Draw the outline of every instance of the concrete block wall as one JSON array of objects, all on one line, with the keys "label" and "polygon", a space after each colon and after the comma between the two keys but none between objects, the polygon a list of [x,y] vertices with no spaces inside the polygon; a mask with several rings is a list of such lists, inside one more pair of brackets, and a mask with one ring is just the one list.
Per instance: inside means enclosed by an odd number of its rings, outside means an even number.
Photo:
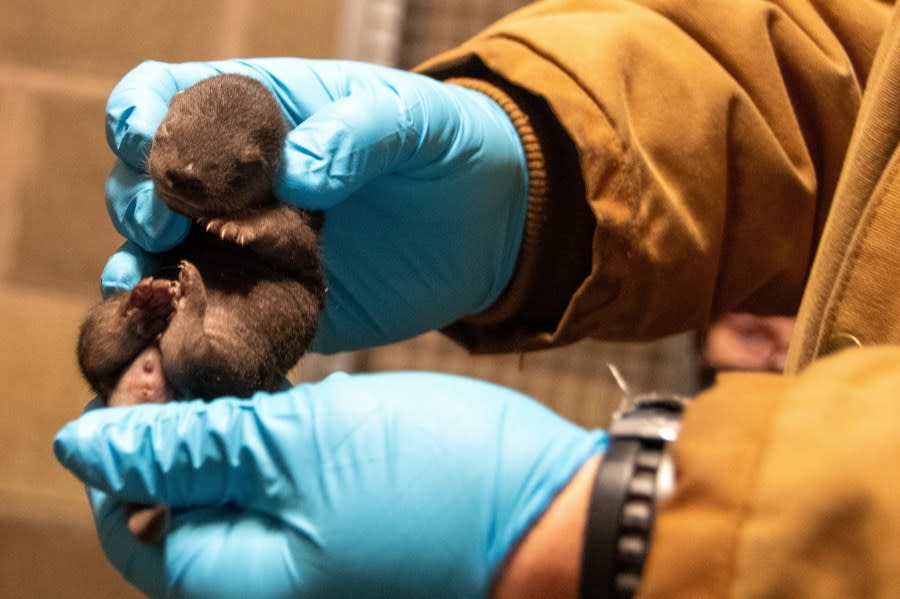
[{"label": "concrete block wall", "polygon": [[0,597],[123,598],[140,596],[107,564],[98,545],[82,487],[53,459],[51,443],[54,432],[79,412],[91,395],[77,373],[74,346],[78,323],[90,303],[97,300],[98,276],[107,256],[121,241],[108,221],[104,203],[104,182],[114,160],[104,138],[104,107],[109,91],[123,74],[144,59],[179,61],[262,55],[333,56],[340,3],[323,0],[211,0],[126,3],[109,0],[5,0],[0,25],[0,375],[5,391],[0,427]]}]

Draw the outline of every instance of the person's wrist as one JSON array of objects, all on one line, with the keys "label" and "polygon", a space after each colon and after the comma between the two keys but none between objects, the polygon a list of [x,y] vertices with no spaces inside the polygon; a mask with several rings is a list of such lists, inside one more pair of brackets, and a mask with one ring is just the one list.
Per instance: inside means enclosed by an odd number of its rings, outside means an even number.
[{"label": "person's wrist", "polygon": [[577,599],[578,595],[584,535],[591,492],[596,473],[602,458],[602,453],[586,461],[549,505],[544,513],[513,549],[495,578],[491,594],[491,599]]}]

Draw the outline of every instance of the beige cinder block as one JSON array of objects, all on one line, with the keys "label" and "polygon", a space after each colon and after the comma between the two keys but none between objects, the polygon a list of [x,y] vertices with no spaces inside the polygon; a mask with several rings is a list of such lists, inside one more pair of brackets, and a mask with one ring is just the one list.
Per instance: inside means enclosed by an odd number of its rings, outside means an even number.
[{"label": "beige cinder block", "polygon": [[80,414],[91,394],[78,373],[74,355],[75,336],[78,324],[90,300],[81,295],[52,293],[40,289],[0,285],[0,380],[4,381],[4,416],[0,421],[0,523],[0,597],[46,597],[61,598],[140,597],[108,564],[100,549],[82,485],[56,462],[52,449],[53,436],[64,423]]},{"label": "beige cinder block", "polygon": [[0,61],[57,70],[120,75],[142,60],[153,58],[163,60],[186,60],[188,56],[209,57],[217,55],[222,23],[222,2],[213,0],[182,2],[178,0],[161,0],[153,2],[117,2],[110,0],[5,0],[0,27]]}]

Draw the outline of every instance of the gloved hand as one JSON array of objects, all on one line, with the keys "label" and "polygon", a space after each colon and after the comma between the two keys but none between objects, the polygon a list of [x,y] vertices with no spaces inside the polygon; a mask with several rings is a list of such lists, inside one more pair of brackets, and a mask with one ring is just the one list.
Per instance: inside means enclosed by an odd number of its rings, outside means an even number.
[{"label": "gloved hand", "polygon": [[108,209],[118,231],[137,244],[124,247],[125,257],[115,257],[102,274],[105,291],[131,288],[144,274],[128,266],[143,261],[134,254],[168,249],[185,237],[189,221],[167,209],[156,196],[143,168],[152,138],[174,94],[202,79],[224,71],[256,76],[276,94],[291,127],[275,192],[285,202],[327,212],[321,241],[329,291],[314,350],[326,353],[373,346],[407,338],[481,311],[495,301],[511,278],[522,236],[527,202],[527,170],[521,142],[506,113],[486,95],[412,73],[361,63],[283,58],[184,64],[143,63],[128,74],[114,89],[107,104],[107,138],[119,159],[107,184]]},{"label": "gloved hand", "polygon": [[[428,373],[395,373],[376,375],[333,375],[321,382],[247,400],[227,399],[93,410],[63,428],[55,440],[56,457],[88,485],[102,545],[113,564],[140,589],[154,597],[318,597],[474,597],[487,595],[491,578],[511,547],[583,463],[606,446],[603,432],[587,432],[516,392],[471,379]],[[172,527],[161,548],[141,544],[127,531],[121,500],[173,505]]]}]

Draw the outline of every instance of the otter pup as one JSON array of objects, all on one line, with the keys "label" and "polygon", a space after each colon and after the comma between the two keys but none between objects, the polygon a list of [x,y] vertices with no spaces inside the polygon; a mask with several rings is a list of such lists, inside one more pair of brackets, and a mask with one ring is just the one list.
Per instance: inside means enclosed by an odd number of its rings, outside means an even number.
[{"label": "otter pup", "polygon": [[[326,292],[317,239],[322,215],[280,204],[271,191],[288,128],[277,102],[270,91],[251,77],[228,74],[209,78],[175,95],[154,137],[148,159],[148,171],[158,194],[168,207],[195,220],[186,240],[172,250],[155,255],[159,266],[153,276],[142,280],[133,290],[109,297],[91,310],[82,325],[78,341],[78,361],[85,378],[104,401],[111,406],[194,398],[212,399],[224,395],[247,396],[258,390],[275,390],[282,386],[287,372],[305,352],[314,335]],[[145,507],[129,516],[129,528],[144,540],[158,539],[164,527],[164,510]]]}]

